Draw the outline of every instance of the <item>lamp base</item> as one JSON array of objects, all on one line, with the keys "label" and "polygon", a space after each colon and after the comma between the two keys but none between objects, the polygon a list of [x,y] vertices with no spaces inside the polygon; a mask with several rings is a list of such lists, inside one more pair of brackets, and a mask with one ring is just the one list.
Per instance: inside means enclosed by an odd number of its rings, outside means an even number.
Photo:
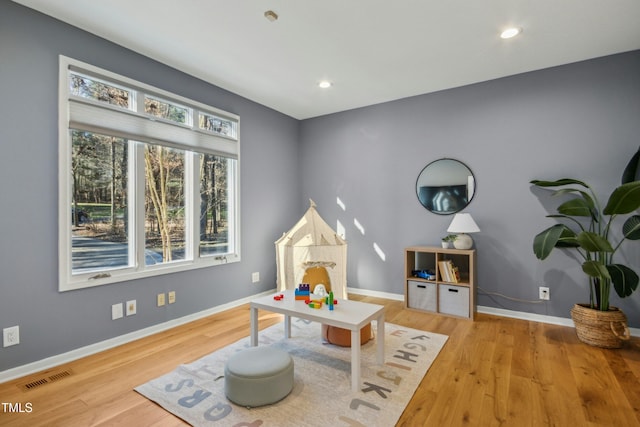
[{"label": "lamp base", "polygon": [[455,248],[458,249],[462,249],[467,250],[472,248],[473,244],[473,240],[470,235],[462,233],[458,234],[456,239],[455,239],[453,243]]}]

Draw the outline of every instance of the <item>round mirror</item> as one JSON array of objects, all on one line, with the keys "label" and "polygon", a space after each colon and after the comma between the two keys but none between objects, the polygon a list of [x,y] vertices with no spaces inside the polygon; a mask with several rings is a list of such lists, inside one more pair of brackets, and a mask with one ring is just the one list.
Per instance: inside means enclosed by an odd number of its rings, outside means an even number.
[{"label": "round mirror", "polygon": [[470,169],[463,163],[457,160],[444,158],[429,163],[419,174],[416,185],[416,194],[421,204],[428,210],[436,214],[445,215],[453,214],[465,208],[471,201],[475,192],[475,178]]}]

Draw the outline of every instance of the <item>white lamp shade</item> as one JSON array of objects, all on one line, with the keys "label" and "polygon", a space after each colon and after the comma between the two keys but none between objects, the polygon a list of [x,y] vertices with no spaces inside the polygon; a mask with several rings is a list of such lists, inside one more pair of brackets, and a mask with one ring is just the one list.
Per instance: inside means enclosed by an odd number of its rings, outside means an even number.
[{"label": "white lamp shade", "polygon": [[454,215],[454,217],[447,231],[453,233],[469,233],[480,232],[479,228],[469,213],[459,213]]}]

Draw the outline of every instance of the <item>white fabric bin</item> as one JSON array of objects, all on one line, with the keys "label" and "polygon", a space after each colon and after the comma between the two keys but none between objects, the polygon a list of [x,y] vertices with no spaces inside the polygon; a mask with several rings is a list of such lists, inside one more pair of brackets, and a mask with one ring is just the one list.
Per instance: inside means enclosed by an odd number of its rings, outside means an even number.
[{"label": "white fabric bin", "polygon": [[469,288],[464,286],[459,286],[443,284],[439,284],[439,308],[441,313],[465,317],[469,317]]},{"label": "white fabric bin", "polygon": [[432,283],[417,281],[408,280],[408,307],[427,311],[436,312],[437,310],[437,293],[436,284]]}]

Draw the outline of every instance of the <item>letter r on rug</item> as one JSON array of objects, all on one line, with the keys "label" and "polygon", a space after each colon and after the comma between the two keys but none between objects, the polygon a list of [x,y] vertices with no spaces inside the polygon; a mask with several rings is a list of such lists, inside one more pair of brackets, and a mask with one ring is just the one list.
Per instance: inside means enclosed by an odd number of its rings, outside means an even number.
[{"label": "letter r on rug", "polygon": [[207,392],[204,390],[198,390],[191,396],[187,396],[182,398],[177,401],[182,406],[187,408],[191,408],[195,406],[213,394],[211,392]]}]

